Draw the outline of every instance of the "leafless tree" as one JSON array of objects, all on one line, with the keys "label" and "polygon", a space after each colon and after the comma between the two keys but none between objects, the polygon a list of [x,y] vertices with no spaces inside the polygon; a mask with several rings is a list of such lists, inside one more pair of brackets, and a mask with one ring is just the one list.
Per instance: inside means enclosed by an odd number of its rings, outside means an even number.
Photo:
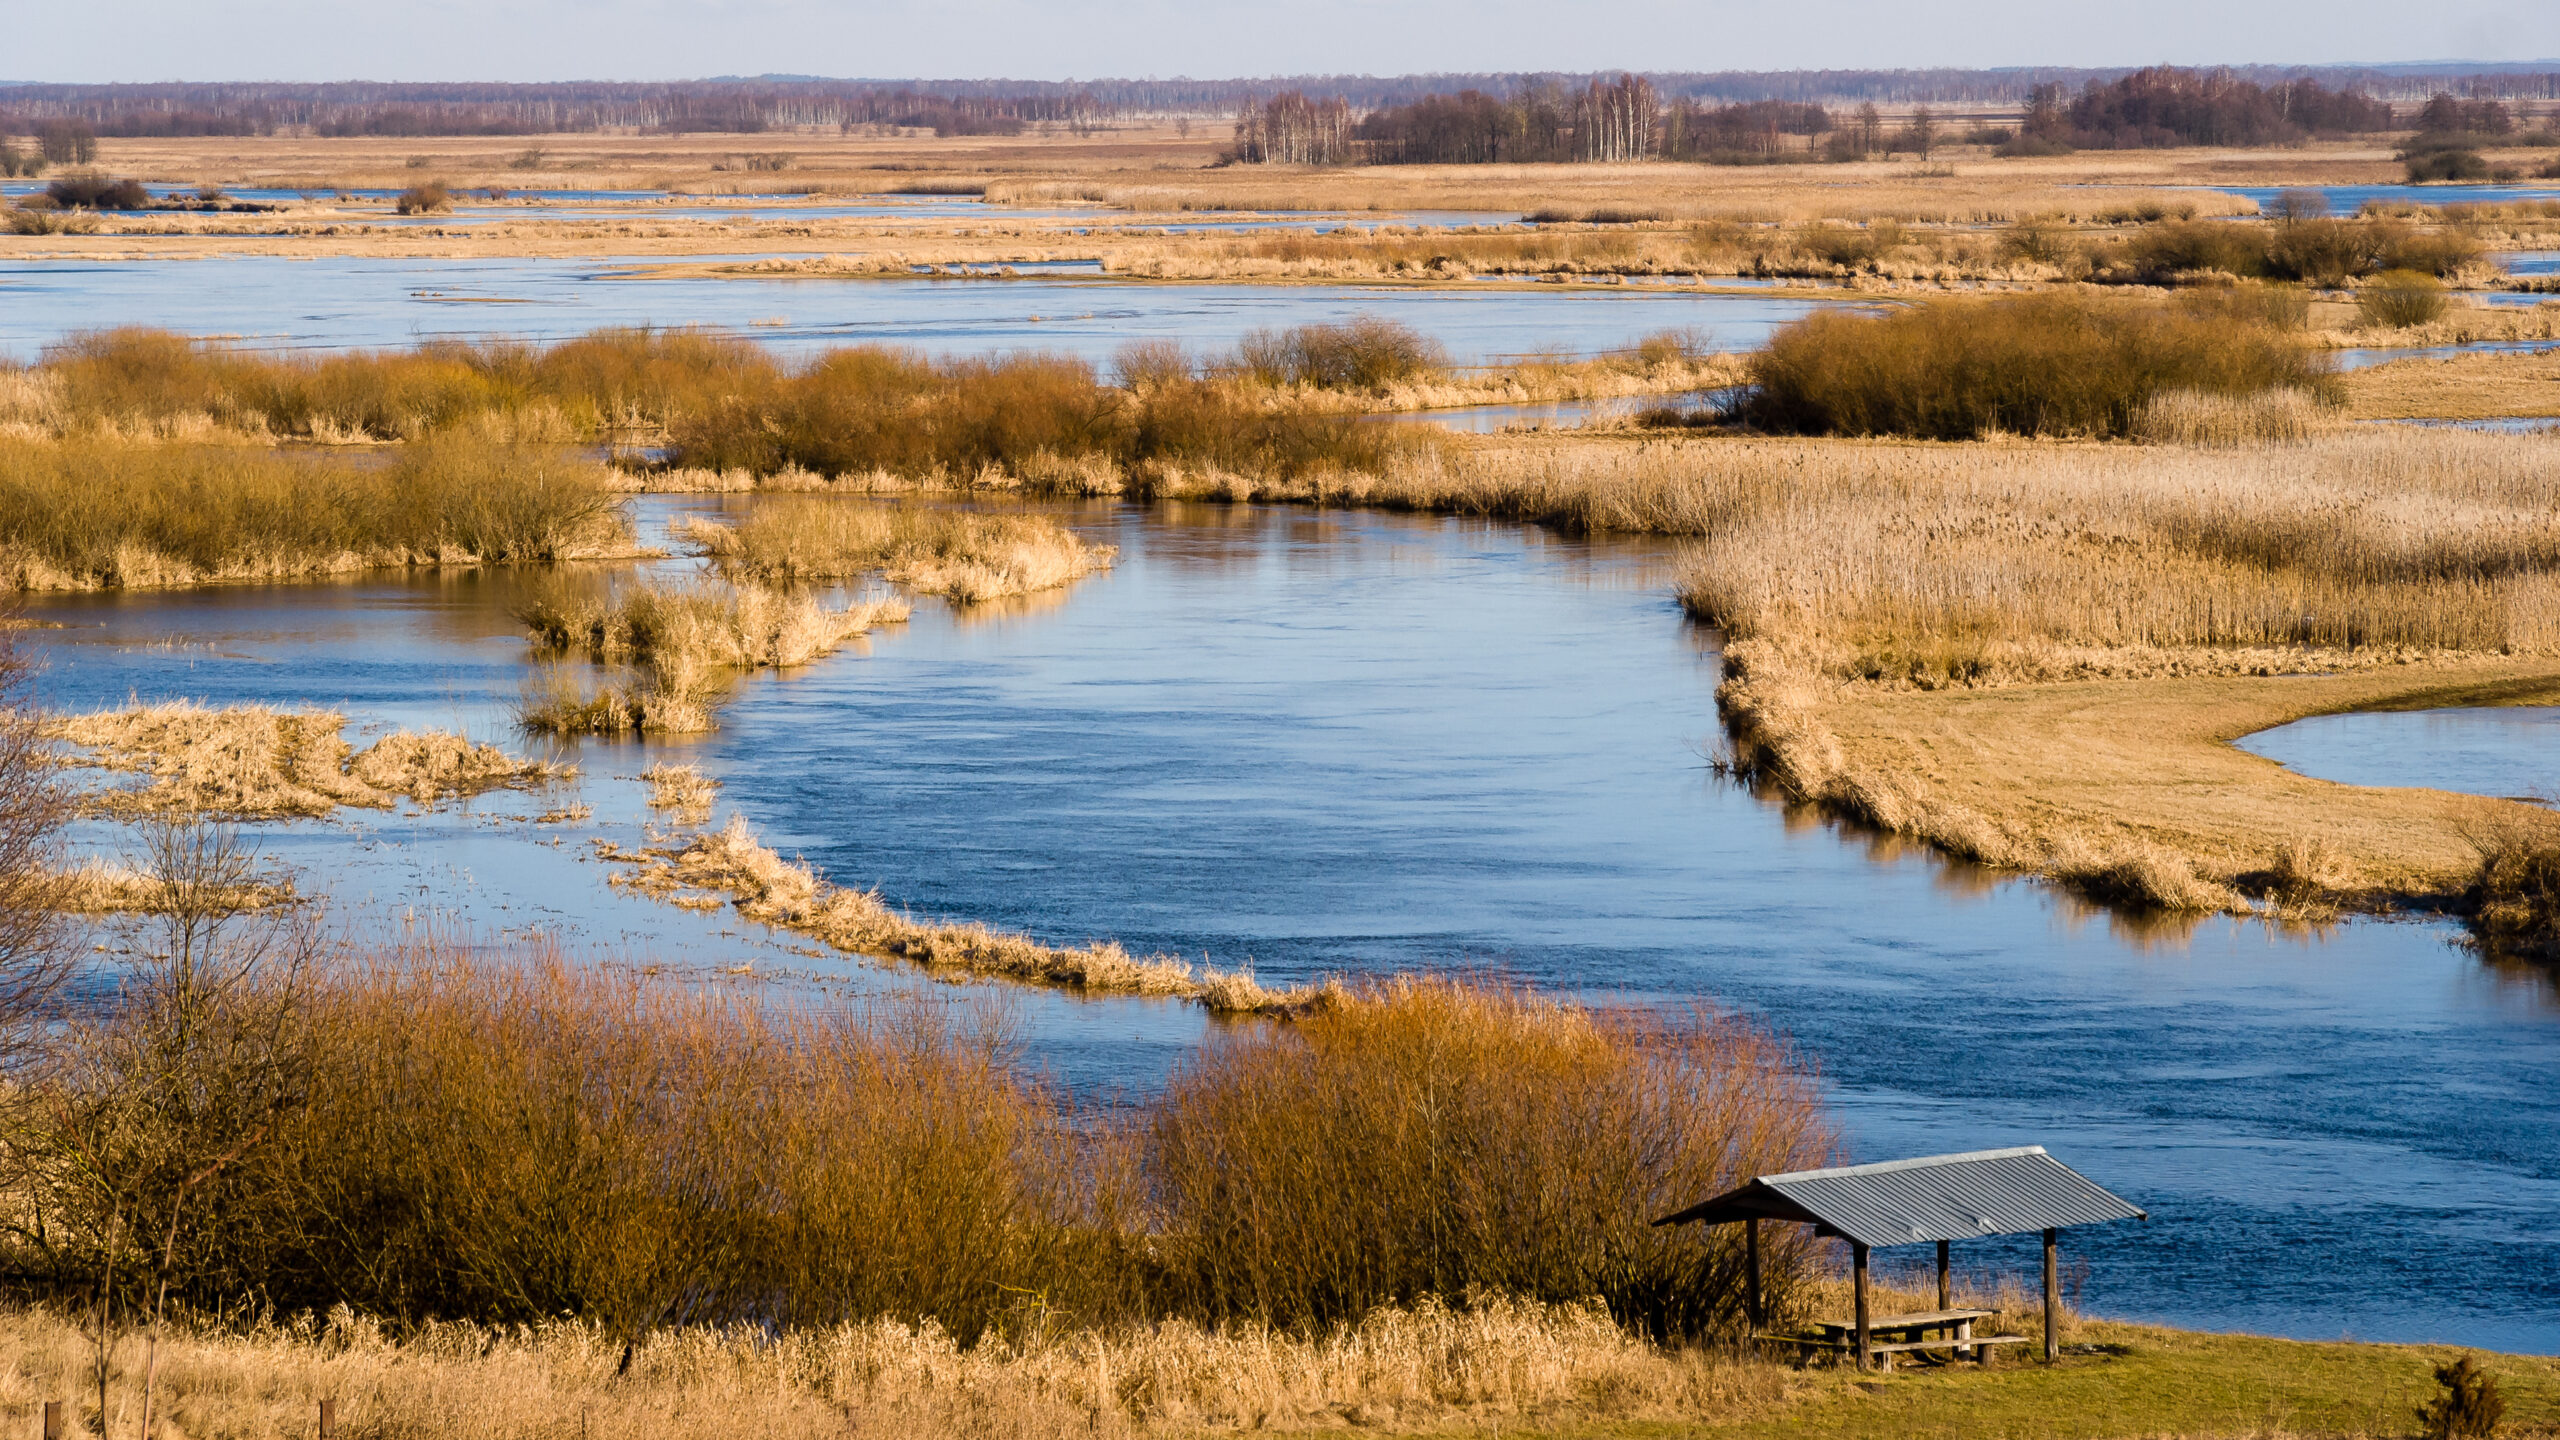
[{"label": "leafless tree", "polygon": [[0,630],[0,1066],[24,1059],[70,967],[71,955],[59,910],[59,833],[69,814],[69,800],[59,780],[52,745],[41,732],[41,718],[31,699],[33,663],[4,630]]}]

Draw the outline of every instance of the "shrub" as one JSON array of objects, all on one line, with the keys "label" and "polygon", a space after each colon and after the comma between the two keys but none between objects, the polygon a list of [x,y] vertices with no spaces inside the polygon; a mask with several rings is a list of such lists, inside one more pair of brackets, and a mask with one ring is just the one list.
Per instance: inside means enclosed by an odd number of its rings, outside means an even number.
[{"label": "shrub", "polygon": [[2435,1366],[2434,1376],[2445,1393],[2419,1407],[2417,1415],[2427,1440],[2484,1440],[2493,1435],[2505,1412],[2506,1404],[2493,1377],[2475,1367],[2470,1356],[2462,1356],[2451,1364]]},{"label": "shrub", "polygon": [[2239,225],[2216,221],[2176,220],[2147,227],[2128,239],[2123,252],[2126,264],[2140,276],[2159,279],[2198,272],[2215,272],[2244,277],[2267,274],[2265,239]]},{"label": "shrub", "polygon": [[2442,149],[2411,155],[2405,161],[2407,182],[2411,184],[2478,181],[2490,178],[2490,165],[2475,151],[2464,149]]},{"label": "shrub", "polygon": [[[1790,1051],[1761,1031],[1711,1016],[1673,1025],[1600,1017],[1502,987],[1440,980],[1401,980],[1335,993],[1286,1025],[1225,1031],[1174,1080],[1152,1119],[1145,1173],[1166,1219],[1166,1262],[1182,1308],[1294,1328],[1319,1327],[1397,1301],[1482,1291],[1550,1298],[1600,1296],[1620,1322],[1662,1336],[1728,1333],[1741,1316],[1739,1236],[1652,1227],[1651,1220],[1758,1173],[1822,1163],[1833,1147]],[[1780,1311],[1813,1270],[1813,1254],[1799,1237],[1764,1238],[1764,1259]]]},{"label": "shrub", "polygon": [[131,179],[112,179],[101,173],[92,171],[62,176],[48,185],[46,193],[57,206],[98,210],[141,210],[151,206],[151,198],[142,185]]},{"label": "shrub", "polygon": [[2487,949],[2499,955],[2547,963],[2560,962],[2560,837],[2547,826],[2537,829],[2518,823],[2491,822],[2467,837],[2481,860],[2469,895],[2473,929]]},{"label": "shrub", "polygon": [[2294,387],[2325,395],[2334,386],[2323,360],[2271,326],[2235,319],[2226,302],[2189,305],[2055,295],[1933,302],[1885,315],[1817,314],[1784,328],[1750,361],[1750,386],[1736,417],[1764,428],[1804,433],[1893,434],[1942,439],[1973,438],[1995,430],[2031,434],[2123,435],[2153,396],[2172,389],[2232,395]]},{"label": "shrub", "polygon": [[1437,345],[1411,327],[1375,316],[1363,315],[1339,323],[1316,323],[1279,331],[1256,329],[1241,339],[1232,368],[1255,383],[1271,386],[1300,385],[1326,389],[1371,390],[1430,377],[1444,367],[1445,357]]},{"label": "shrub", "polygon": [[2432,276],[2408,270],[2387,271],[2357,292],[2356,303],[2365,325],[2378,328],[2402,328],[2430,323],[2443,315],[2448,304],[2443,284]]},{"label": "shrub", "polygon": [[410,187],[402,191],[395,200],[395,210],[402,215],[442,212],[451,209],[451,197],[442,181],[431,181],[424,184]]}]

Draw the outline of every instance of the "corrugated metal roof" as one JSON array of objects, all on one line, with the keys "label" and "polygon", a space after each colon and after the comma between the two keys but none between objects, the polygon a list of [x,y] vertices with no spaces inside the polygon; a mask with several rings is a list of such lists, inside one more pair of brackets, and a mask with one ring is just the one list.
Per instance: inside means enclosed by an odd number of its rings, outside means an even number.
[{"label": "corrugated metal roof", "polygon": [[1754,1216],[1808,1219],[1870,1247],[1970,1238],[2147,1217],[2146,1213],[2051,1157],[2040,1145],[1769,1175],[1657,1223],[1740,1219]]}]

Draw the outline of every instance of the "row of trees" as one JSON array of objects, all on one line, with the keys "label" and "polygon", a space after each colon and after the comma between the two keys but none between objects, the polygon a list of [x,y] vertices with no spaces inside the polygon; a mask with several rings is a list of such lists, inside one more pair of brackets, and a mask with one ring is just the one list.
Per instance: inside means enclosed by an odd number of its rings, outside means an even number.
[{"label": "row of trees", "polygon": [[1472,89],[1375,111],[1353,123],[1347,102],[1290,92],[1247,108],[1238,118],[1233,156],[1240,161],[1297,163],[1456,164],[1634,161],[1652,159],[1746,162],[1808,153],[1814,137],[1831,136],[1825,157],[1838,160],[1903,149],[1926,156],[1941,132],[1926,105],[1891,127],[1872,102],[1844,120],[1817,104],[1765,99],[1712,107],[1685,100],[1666,104],[1650,81],[1632,74],[1572,90],[1530,86],[1504,97]]},{"label": "row of trees", "polygon": [[[1710,106],[1686,99],[1665,104],[1653,81],[1630,74],[1572,89],[1546,84],[1524,86],[1504,97],[1473,88],[1373,110],[1353,125],[1348,101],[1293,92],[1244,108],[1237,125],[1236,159],[1301,163],[1456,164],[1664,159],[1746,162],[1814,151],[1813,137],[1829,136],[1820,153],[1831,161],[1902,150],[1926,156],[1940,137],[1938,121],[1925,105],[1889,129],[1872,101],[1845,120],[1819,104],[1770,99]],[[2331,90],[2308,78],[2263,85],[2232,72],[2153,67],[2108,82],[2092,81],[2075,97],[2056,81],[2033,87],[2022,132],[2010,139],[2010,154],[2064,149],[2281,143],[2320,134],[2359,134],[2391,129],[2399,122],[2391,105],[2354,90]],[[2422,129],[2496,134],[2513,122],[2497,100],[2461,101],[2441,94],[2415,117]]]},{"label": "row of trees", "polygon": [[2030,145],[2046,148],[2156,148],[2183,145],[2250,145],[2284,143],[2314,135],[2371,133],[2395,128],[2394,107],[2355,90],[2330,90],[2307,78],[2264,86],[2227,71],[2150,67],[2109,83],[2092,81],[2074,98],[2058,83],[2041,84],[2031,91],[2021,134]]}]

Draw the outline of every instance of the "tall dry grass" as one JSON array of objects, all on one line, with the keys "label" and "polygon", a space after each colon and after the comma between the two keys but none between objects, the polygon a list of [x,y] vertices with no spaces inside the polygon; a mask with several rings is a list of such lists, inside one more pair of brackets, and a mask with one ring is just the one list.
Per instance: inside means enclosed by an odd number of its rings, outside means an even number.
[{"label": "tall dry grass", "polygon": [[385,466],[227,448],[100,439],[0,439],[0,575],[21,590],[126,588],[296,577],[388,566],[543,562],[630,551],[633,542],[601,467],[545,447],[514,446],[459,433],[407,449]]},{"label": "tall dry grass", "polygon": [[[774,1332],[758,1324],[660,1331],[632,1346],[590,1322],[548,1320],[525,1328],[456,1322],[390,1327],[347,1310],[233,1327],[189,1323],[163,1341],[160,1378],[171,1433],[275,1440],[308,1434],[319,1400],[335,1401],[339,1424],[352,1433],[404,1440],[468,1433],[493,1440],[663,1440],[751,1433],[783,1440],[833,1440],[850,1428],[911,1436],[1017,1437],[1210,1435],[1252,1430],[1403,1426],[1499,1429],[1578,1418],[1625,1422],[1747,1416],[1778,1404],[1788,1388],[1782,1371],[1715,1349],[1664,1350],[1633,1339],[1597,1306],[1547,1307],[1490,1298],[1462,1309],[1430,1301],[1306,1338],[1244,1324],[1205,1326],[1184,1320],[1059,1325],[963,1347],[939,1324],[886,1321]],[[40,1402],[89,1390],[90,1345],[75,1314],[33,1306],[0,1316],[0,1349],[15,1366],[0,1409],[32,1425]],[[137,1408],[138,1346],[119,1346],[109,1404],[128,1427]]]},{"label": "tall dry grass", "polygon": [[850,579],[875,572],[907,590],[940,595],[963,604],[1057,588],[1112,564],[1113,547],[1089,543],[1050,517],[780,497],[765,501],[734,524],[693,516],[677,528],[677,537],[697,547],[724,575],[761,584]]},{"label": "tall dry grass", "polygon": [[795,668],[825,656],[881,624],[902,623],[910,611],[905,601],[872,599],[839,609],[761,586],[700,579],[680,582],[635,581],[605,595],[559,587],[534,592],[515,611],[537,651],[635,671],[635,679],[591,689],[558,665],[531,678],[517,717],[527,730],[551,734],[694,733],[713,728],[713,708],[737,675],[765,668]]},{"label": "tall dry grass", "polygon": [[[1062,946],[975,923],[920,921],[890,907],[877,893],[838,886],[762,844],[742,817],[735,815],[719,830],[697,830],[675,842],[630,851],[599,843],[599,857],[622,867],[608,882],[692,909],[730,904],[746,919],[814,938],[843,951],[902,959],[931,971],[989,976],[1085,991],[1185,998],[1226,1014],[1277,1011],[1306,997],[1264,989],[1246,972],[1199,968],[1173,955],[1133,956],[1115,941]],[[707,817],[707,794],[674,780],[666,791],[670,807]]]},{"label": "tall dry grass", "polygon": [[122,817],[215,816],[243,819],[331,816],[342,807],[392,809],[403,796],[422,806],[499,789],[530,790],[574,776],[575,767],[523,758],[446,731],[397,731],[357,752],[345,738],[343,713],[252,706],[214,707],[179,701],[62,717],[46,722],[45,734],[75,747],[68,763],[145,777],[145,784],[94,791],[83,800],[93,810]]},{"label": "tall dry grass", "polygon": [[2288,389],[2329,397],[2335,388],[2326,358],[2215,292],[2167,303],[2057,294],[1937,301],[1879,316],[1820,312],[1783,328],[1750,360],[1750,388],[1735,414],[1753,426],[1782,432],[1970,440],[1988,434],[2115,436],[2130,433],[2153,398],[2171,390],[2236,396]]}]

